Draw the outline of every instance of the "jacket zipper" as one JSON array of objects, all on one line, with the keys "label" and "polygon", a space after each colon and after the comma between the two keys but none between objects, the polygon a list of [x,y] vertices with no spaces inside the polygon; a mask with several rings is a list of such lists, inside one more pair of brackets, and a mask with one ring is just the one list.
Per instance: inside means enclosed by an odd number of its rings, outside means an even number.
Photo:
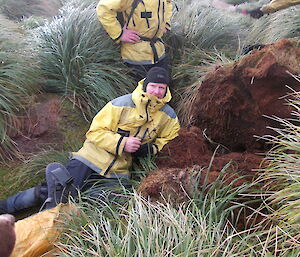
[{"label": "jacket zipper", "polygon": [[148,131],[149,131],[149,127],[148,129],[147,127],[141,139],[142,142],[146,136]]},{"label": "jacket zipper", "polygon": [[146,120],[145,125],[147,123],[149,119],[148,109],[149,103],[150,105],[151,100],[149,99],[145,107],[146,111]]},{"label": "jacket zipper", "polygon": [[[123,138],[124,137],[121,137],[117,145],[116,150],[116,155],[115,157],[110,164],[106,170],[104,174],[105,175],[107,174],[112,167],[116,161],[118,156],[117,154],[119,146]],[[148,121],[149,120],[148,107],[151,101],[150,98],[147,102],[146,107],[145,105],[146,113],[146,122],[144,123],[145,125]],[[142,138],[143,140],[145,136],[148,131],[148,127],[145,131],[143,136]],[[140,128],[139,128],[137,133],[137,135],[140,130]]]},{"label": "jacket zipper", "polygon": [[165,2],[163,0],[163,21],[165,21]]},{"label": "jacket zipper", "polygon": [[161,0],[159,0],[158,5],[157,15],[158,21],[158,25],[155,35],[154,34],[153,38],[156,37],[157,34],[160,28],[160,10]]}]

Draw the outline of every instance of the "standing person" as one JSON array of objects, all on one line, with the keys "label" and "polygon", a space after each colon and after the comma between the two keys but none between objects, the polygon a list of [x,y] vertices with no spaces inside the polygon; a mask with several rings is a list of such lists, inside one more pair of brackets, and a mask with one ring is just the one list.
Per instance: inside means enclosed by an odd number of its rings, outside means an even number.
[{"label": "standing person", "polygon": [[100,0],[97,6],[97,15],[99,20],[111,38],[117,43],[121,43],[121,55],[125,64],[133,69],[136,80],[138,81],[145,78],[147,71],[154,67],[162,67],[168,71],[169,71],[168,62],[162,37],[170,28],[170,22],[172,14],[172,0]]},{"label": "standing person", "polygon": [[99,113],[95,116],[87,133],[85,142],[79,151],[72,154],[72,159],[64,166],[57,163],[50,163],[46,169],[46,183],[42,188],[38,186],[21,192],[4,200],[0,201],[0,213],[14,213],[22,209],[39,205],[46,200],[46,208],[51,208],[61,201],[66,202],[68,195],[76,196],[77,190],[86,191],[96,182],[101,189],[94,193],[95,197],[101,197],[105,187],[112,189],[115,185],[120,183],[125,187],[129,186],[130,170],[132,163],[133,157],[144,157],[150,154],[156,155],[168,142],[176,137],[180,128],[177,116],[172,108],[167,104],[171,99],[171,94],[168,86],[170,82],[169,73],[161,67],[154,67],[148,71],[145,79],[140,81],[133,93],[116,98],[105,105]]}]

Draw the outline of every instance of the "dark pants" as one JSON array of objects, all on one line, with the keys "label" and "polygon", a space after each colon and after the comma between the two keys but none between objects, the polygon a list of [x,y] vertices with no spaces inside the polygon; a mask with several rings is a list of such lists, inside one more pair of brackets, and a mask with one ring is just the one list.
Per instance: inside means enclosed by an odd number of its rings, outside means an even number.
[{"label": "dark pants", "polygon": [[125,63],[128,67],[132,69],[132,75],[136,83],[145,78],[148,71],[153,67],[161,67],[165,69],[170,73],[170,71],[168,63],[168,58],[167,56],[155,64],[143,65],[138,65],[130,64],[125,62]]},{"label": "dark pants", "polygon": [[102,176],[87,166],[83,163],[77,160],[73,159],[66,166],[70,174],[73,178],[73,184],[79,191],[83,192],[85,196],[90,197],[95,199],[97,198],[101,200],[107,199],[111,200],[116,197],[121,190],[126,189],[130,189],[131,185],[128,179],[124,179],[106,178]]},{"label": "dark pants", "polygon": [[[85,193],[86,196],[96,199],[97,198],[101,200],[112,199],[122,187],[128,189],[131,187],[128,180],[120,180],[116,179],[106,178],[100,175],[78,160],[72,159],[65,166],[69,172],[73,179],[73,186],[80,191]],[[0,214],[5,213],[10,213],[12,214],[25,209],[42,205],[48,196],[47,191],[47,182],[43,182],[42,184],[37,186],[18,193],[4,200],[0,200]]]}]

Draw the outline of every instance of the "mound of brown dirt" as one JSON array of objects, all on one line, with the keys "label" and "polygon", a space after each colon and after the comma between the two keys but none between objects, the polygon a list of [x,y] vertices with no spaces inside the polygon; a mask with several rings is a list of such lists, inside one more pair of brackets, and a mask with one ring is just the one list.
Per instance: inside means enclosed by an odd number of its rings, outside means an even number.
[{"label": "mound of brown dirt", "polygon": [[167,169],[162,169],[152,172],[144,179],[142,181],[138,189],[139,193],[146,198],[148,198],[152,201],[156,201],[163,202],[168,201],[174,204],[174,205],[182,203],[188,199],[188,195],[192,193],[191,175],[188,170],[178,169]]},{"label": "mound of brown dirt", "polygon": [[[187,200],[193,189],[191,182],[191,177],[193,174],[196,178],[199,174],[199,190],[206,189],[214,182],[218,180],[225,185],[232,183],[235,188],[252,180],[256,173],[256,171],[259,167],[263,157],[250,153],[238,153],[218,154],[212,159],[213,153],[208,150],[206,141],[204,138],[200,129],[196,127],[189,128],[191,129],[182,128],[179,133],[178,137],[169,143],[160,155],[157,162],[159,170],[149,173],[147,177],[143,179],[138,190],[143,196],[154,201],[164,202],[168,199],[174,205],[181,203]],[[222,171],[226,165],[226,169],[223,173]]]},{"label": "mound of brown dirt", "polygon": [[264,114],[270,116],[274,115],[284,118],[290,117],[290,108],[285,104],[285,100],[280,98],[290,92],[285,85],[287,85],[298,91],[300,90],[300,83],[293,78],[287,72],[294,74],[300,74],[300,49],[296,41],[286,40],[267,46],[261,50],[256,50],[252,54],[233,64],[222,67],[213,72],[207,74],[202,83],[194,104],[192,114],[195,121],[194,125],[203,129],[207,129],[206,133],[210,139],[217,143],[223,144],[232,151],[242,152],[246,150],[251,151],[254,149],[262,150],[267,148],[263,140],[258,140],[253,136],[263,136],[272,132],[265,127],[270,126],[279,126],[268,118],[263,117]]},{"label": "mound of brown dirt", "polygon": [[216,151],[216,156],[212,159],[213,153],[207,147],[208,143],[203,136],[201,130],[196,127],[191,127],[190,129],[182,128],[179,133],[179,136],[166,145],[166,146],[160,154],[156,162],[159,169],[174,168],[185,168],[197,165],[208,168],[211,162],[210,170],[220,172],[226,164],[231,163],[230,170],[236,172],[242,175],[255,175],[255,169],[258,169],[262,160],[263,156],[259,156],[255,154],[247,152],[241,153],[234,152],[226,154],[221,154]]},{"label": "mound of brown dirt", "polygon": [[212,162],[211,169],[211,170],[220,171],[224,168],[224,166],[230,163],[230,167],[227,169],[229,170],[237,173],[244,176],[250,175],[249,179],[250,179],[255,176],[258,171],[257,171],[260,167],[263,157],[262,155],[258,155],[251,153],[243,152],[245,153],[241,153],[231,152],[233,153],[226,154],[219,156],[215,157]]},{"label": "mound of brown dirt", "polygon": [[197,177],[200,175],[198,182],[199,182],[198,186],[199,190],[207,190],[211,185],[211,184],[217,180],[222,184],[220,186],[232,184],[233,187],[237,187],[249,181],[241,176],[237,173],[229,172],[220,173],[220,171],[208,171],[203,169],[199,166],[194,166],[194,167],[183,169],[169,168],[159,169],[153,172],[149,173],[147,177],[143,179],[137,191],[143,196],[154,202],[161,202],[163,203],[167,201],[173,205],[178,205],[188,200],[189,196],[192,196],[194,188],[193,182],[196,179],[191,176]]},{"label": "mound of brown dirt", "polygon": [[163,168],[181,168],[190,167],[196,164],[201,165],[205,165],[211,157],[212,153],[208,148],[202,133],[201,129],[194,127],[188,128],[190,129],[182,128],[179,133],[179,136],[166,145],[161,153],[159,158],[157,159],[157,163],[158,167]]}]

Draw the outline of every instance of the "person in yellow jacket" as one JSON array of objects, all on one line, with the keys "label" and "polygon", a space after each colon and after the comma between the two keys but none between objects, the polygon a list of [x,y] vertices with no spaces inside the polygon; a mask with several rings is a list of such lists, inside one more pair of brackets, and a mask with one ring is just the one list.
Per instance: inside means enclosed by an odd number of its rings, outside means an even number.
[{"label": "person in yellow jacket", "polygon": [[121,44],[121,56],[126,65],[133,68],[137,81],[144,78],[146,76],[146,72],[153,67],[162,67],[168,70],[168,63],[165,51],[165,47],[161,37],[172,27],[170,27],[172,12],[172,0],[100,0],[96,8],[98,19],[111,38],[116,42]]},{"label": "person in yellow jacket", "polygon": [[[169,73],[164,69],[160,67],[154,67],[149,70],[145,79],[139,82],[137,87],[132,94],[128,94],[117,98],[109,102],[102,109],[94,118],[86,135],[86,139],[81,149],[77,152],[72,153],[72,159],[64,166],[57,163],[52,163],[47,166],[46,171],[46,185],[29,189],[21,192],[4,200],[0,201],[0,213],[14,213],[22,209],[38,205],[44,202],[47,209],[56,206],[57,203],[66,201],[69,194],[76,197],[77,189],[84,191],[89,190],[92,184],[87,181],[93,180],[98,182],[104,187],[112,187],[114,183],[121,181],[127,188],[130,175],[130,170],[132,163],[134,157],[144,157],[150,154],[155,155],[171,140],[178,136],[178,132],[180,128],[177,116],[174,111],[168,104],[171,99],[171,94],[168,86],[170,82]],[[100,194],[98,190],[94,195]]]},{"label": "person in yellow jacket", "polygon": [[282,9],[288,8],[288,7],[300,4],[300,0],[273,0],[269,3],[264,5],[260,8],[249,11],[248,10],[248,15],[249,13],[251,17],[255,18],[259,18],[263,16],[265,14],[273,13]]}]

